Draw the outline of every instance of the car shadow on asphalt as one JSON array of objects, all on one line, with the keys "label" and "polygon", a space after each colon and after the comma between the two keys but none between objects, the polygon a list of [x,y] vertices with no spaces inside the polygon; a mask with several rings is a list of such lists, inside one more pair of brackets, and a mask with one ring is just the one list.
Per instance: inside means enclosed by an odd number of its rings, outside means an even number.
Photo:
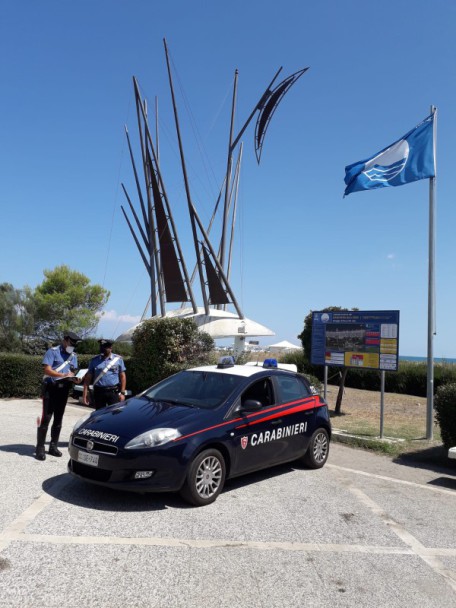
[{"label": "car shadow on asphalt", "polygon": [[397,464],[413,468],[417,468],[456,477],[456,462],[447,458],[447,452],[441,445],[427,448],[414,451],[402,454],[392,460]]},{"label": "car shadow on asphalt", "polygon": [[305,468],[293,463],[286,463],[258,471],[238,477],[232,479],[228,479],[225,483],[225,487],[223,491],[225,493],[239,489],[243,487],[278,477],[282,475],[288,474],[297,469]]},{"label": "car shadow on asphalt", "polygon": [[[117,512],[146,512],[163,510],[168,508],[181,509],[195,508],[188,504],[176,493],[138,493],[112,489],[88,483],[73,477],[68,473],[48,478],[42,485],[43,491],[57,500],[77,506],[98,511]],[[289,473],[296,469],[303,468],[292,464],[283,464],[226,481],[222,494],[237,490],[245,486],[257,483]]]}]

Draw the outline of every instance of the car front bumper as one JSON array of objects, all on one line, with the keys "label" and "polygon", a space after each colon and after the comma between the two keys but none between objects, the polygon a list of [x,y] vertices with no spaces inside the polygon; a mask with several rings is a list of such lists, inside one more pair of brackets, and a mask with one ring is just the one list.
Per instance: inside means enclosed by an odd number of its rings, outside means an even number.
[{"label": "car front bumper", "polygon": [[[176,453],[176,449],[169,446],[167,450],[160,448],[145,450],[119,450],[117,454],[106,454],[88,451],[74,445],[71,437],[69,448],[70,459],[68,465],[68,470],[72,475],[90,483],[114,489],[136,492],[171,492],[180,490],[185,480],[187,468],[182,459],[182,454]],[[90,454],[96,459],[96,465],[81,462]],[[141,474],[152,471],[152,476],[145,478],[135,478],[135,474]],[[177,451],[181,452],[182,448]]]}]

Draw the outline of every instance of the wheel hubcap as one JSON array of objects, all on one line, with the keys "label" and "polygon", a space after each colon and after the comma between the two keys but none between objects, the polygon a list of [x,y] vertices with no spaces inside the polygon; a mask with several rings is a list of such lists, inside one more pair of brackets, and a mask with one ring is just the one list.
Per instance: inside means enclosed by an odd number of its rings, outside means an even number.
[{"label": "wheel hubcap", "polygon": [[199,466],[196,475],[196,489],[199,495],[204,498],[208,498],[214,495],[217,491],[220,485],[222,477],[222,467],[220,461],[215,457],[211,456],[204,459]]},{"label": "wheel hubcap", "polygon": [[315,460],[318,464],[324,462],[327,456],[328,448],[328,439],[324,433],[318,433],[315,438],[313,452]]}]

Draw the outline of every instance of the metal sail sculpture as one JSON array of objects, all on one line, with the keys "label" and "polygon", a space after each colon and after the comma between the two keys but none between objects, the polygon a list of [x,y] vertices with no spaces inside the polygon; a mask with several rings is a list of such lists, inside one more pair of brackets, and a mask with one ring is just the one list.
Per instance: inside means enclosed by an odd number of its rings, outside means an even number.
[{"label": "metal sail sculpture", "polygon": [[[148,123],[146,102],[141,99],[137,79],[133,78],[146,196],[142,191],[127,129],[126,132],[128,144],[141,211],[142,220],[137,214],[126,189],[122,184],[137,230],[134,229],[123,207],[122,211],[150,278],[152,317],[157,315],[157,298],[160,302],[160,316],[174,316],[173,311],[166,311],[166,302],[191,302],[191,313],[196,317],[199,313],[192,289],[193,278],[198,276],[203,300],[204,316],[199,325],[205,327],[215,310],[225,310],[230,303],[237,313],[224,313],[243,323],[244,329],[238,328],[238,332],[253,335],[274,335],[273,331],[245,318],[229,282],[237,203],[237,197],[242,149],[241,142],[236,167],[232,178],[233,156],[243,134],[254,117],[258,113],[255,135],[255,152],[259,163],[266,133],[271,119],[278,105],[290,88],[308,68],[302,69],[288,77],[273,89],[273,85],[282,68],[278,70],[238,134],[234,137],[234,125],[237,91],[238,70],[235,71],[226,172],[224,179],[224,192],[223,217],[220,242],[217,253],[208,237],[222,196],[222,191],[217,200],[212,218],[207,231],[203,226],[192,199],[185,160],[167,44],[164,39],[164,47],[183,177],[196,258],[196,267],[191,278],[189,278],[159,166],[157,153],[151,135]],[[231,214],[231,230],[228,256],[226,260],[226,244]],[[245,331],[246,322],[251,324],[251,331]]]},{"label": "metal sail sculpture", "polygon": [[284,80],[272,91],[268,90],[265,96],[262,100],[262,104],[260,110],[255,129],[255,152],[258,163],[260,163],[263,143],[270,121],[281,100],[290,88],[309,68],[304,68],[291,75]]},{"label": "metal sail sculpture", "polygon": [[140,96],[138,82],[133,78],[137,112],[147,198],[147,210],[144,200],[127,130],[126,131],[129,150],[142,212],[143,224],[139,220],[124,185],[122,186],[143,242],[142,246],[123,207],[121,208],[151,280],[151,294],[152,316],[156,315],[157,287],[161,316],[166,314],[165,302],[191,302],[193,310],[197,311],[196,304],[173,218],[170,206],[159,167],[157,156],[148,125],[146,106]]}]

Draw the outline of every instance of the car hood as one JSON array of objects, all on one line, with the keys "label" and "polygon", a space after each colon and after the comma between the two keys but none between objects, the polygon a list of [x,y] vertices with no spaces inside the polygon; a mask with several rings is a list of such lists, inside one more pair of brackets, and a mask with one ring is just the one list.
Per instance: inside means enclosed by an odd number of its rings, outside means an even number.
[{"label": "car hood", "polygon": [[214,411],[205,410],[177,404],[173,404],[163,401],[151,401],[144,397],[136,397],[126,401],[104,408],[93,413],[75,433],[80,433],[84,429],[115,435],[127,441],[141,433],[157,428],[176,428],[183,434],[190,432],[194,429],[204,427],[208,421],[214,419]]}]

